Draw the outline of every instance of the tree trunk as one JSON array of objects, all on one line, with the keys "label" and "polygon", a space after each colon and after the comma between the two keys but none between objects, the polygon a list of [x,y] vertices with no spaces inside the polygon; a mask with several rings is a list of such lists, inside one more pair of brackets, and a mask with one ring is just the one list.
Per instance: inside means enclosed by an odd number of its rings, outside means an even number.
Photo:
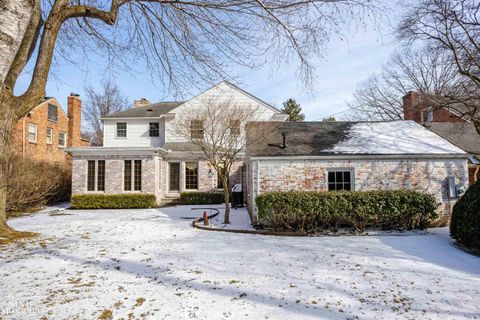
[{"label": "tree trunk", "polygon": [[224,177],[222,177],[224,189],[225,212],[224,219],[224,224],[229,224],[230,222],[230,189],[228,175],[224,175]]},{"label": "tree trunk", "polygon": [[0,25],[0,88],[1,88],[12,63],[14,60],[30,21],[33,11],[32,1],[28,0],[4,0],[0,6],[0,21],[3,21]]}]

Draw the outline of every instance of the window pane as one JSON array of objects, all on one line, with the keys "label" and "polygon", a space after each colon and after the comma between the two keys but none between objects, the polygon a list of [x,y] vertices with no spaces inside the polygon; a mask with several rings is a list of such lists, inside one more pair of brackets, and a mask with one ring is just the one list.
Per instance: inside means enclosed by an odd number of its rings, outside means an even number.
[{"label": "window pane", "polygon": [[328,172],[328,182],[330,183],[334,183],[335,181],[335,172]]},{"label": "window pane", "polygon": [[185,165],[185,188],[188,189],[198,189],[198,163],[196,162],[186,162]]},{"label": "window pane", "polygon": [[350,171],[345,171],[344,174],[344,182],[347,183],[351,183],[351,175]]},{"label": "window pane", "polygon": [[135,160],[134,163],[135,167],[134,168],[134,190],[136,191],[140,191],[141,189],[142,171],[142,161],[140,160]]},{"label": "window pane", "polygon": [[124,190],[127,191],[131,191],[132,189],[132,167],[131,160],[125,160],[124,163]]},{"label": "window pane", "polygon": [[335,172],[335,177],[336,181],[335,181],[336,183],[343,182],[343,172],[341,171],[337,171],[339,172]]},{"label": "window pane", "polygon": [[152,137],[159,137],[159,124],[158,122],[154,122],[149,124],[149,136]]},{"label": "window pane", "polygon": [[89,161],[88,162],[87,181],[87,190],[90,191],[95,191],[95,161],[91,160]]},{"label": "window pane", "polygon": [[169,190],[172,191],[179,191],[180,189],[179,177],[180,175],[180,163],[169,163]]},{"label": "window pane", "polygon": [[99,160],[97,166],[97,191],[105,191],[105,161],[103,160]]},{"label": "window pane", "polygon": [[351,184],[349,183],[345,183],[344,186],[344,190],[346,190],[350,191],[351,189]]},{"label": "window pane", "polygon": [[331,183],[329,183],[328,186],[328,190],[331,191],[335,191],[335,184]]},{"label": "window pane", "polygon": [[232,136],[239,136],[240,134],[240,121],[238,120],[230,120],[230,132]]},{"label": "window pane", "polygon": [[127,137],[127,124],[125,123],[117,123],[116,126],[117,133],[117,137]]},{"label": "window pane", "polygon": [[56,123],[58,116],[57,106],[52,104],[48,104],[48,120]]}]

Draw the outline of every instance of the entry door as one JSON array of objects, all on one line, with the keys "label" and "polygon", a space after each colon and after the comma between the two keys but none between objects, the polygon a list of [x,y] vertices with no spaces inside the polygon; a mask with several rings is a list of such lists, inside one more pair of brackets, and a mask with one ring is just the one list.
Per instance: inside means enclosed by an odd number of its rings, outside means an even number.
[{"label": "entry door", "polygon": [[180,190],[180,163],[176,162],[170,162],[169,165],[169,191],[172,192],[179,192]]}]

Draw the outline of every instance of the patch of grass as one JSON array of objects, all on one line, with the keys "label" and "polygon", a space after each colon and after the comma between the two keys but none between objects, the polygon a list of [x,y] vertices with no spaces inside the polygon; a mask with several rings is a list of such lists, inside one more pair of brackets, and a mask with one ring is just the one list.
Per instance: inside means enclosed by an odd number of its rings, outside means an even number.
[{"label": "patch of grass", "polygon": [[99,317],[99,320],[109,320],[113,319],[113,314],[111,310],[107,309],[105,309]]},{"label": "patch of grass", "polygon": [[141,297],[139,298],[137,298],[134,307],[138,307],[142,306],[145,301],[145,298]]}]

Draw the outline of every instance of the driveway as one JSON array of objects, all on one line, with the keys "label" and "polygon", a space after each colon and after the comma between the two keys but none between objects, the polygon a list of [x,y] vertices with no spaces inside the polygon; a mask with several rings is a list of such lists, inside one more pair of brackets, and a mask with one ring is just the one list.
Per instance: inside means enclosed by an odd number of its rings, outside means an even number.
[{"label": "driveway", "polygon": [[[41,238],[0,248],[0,319],[87,319],[91,318],[158,319],[434,319],[480,319],[480,258],[460,251],[451,244],[447,229],[433,229],[426,235],[384,236],[356,236],[301,238],[265,236],[202,231],[191,228],[190,221],[181,217],[201,214],[186,207],[179,206],[169,208],[136,210],[67,210],[66,215],[54,216],[43,214],[10,220],[10,224],[19,229],[40,232]],[[234,210],[231,215],[245,215],[245,210]]]}]

